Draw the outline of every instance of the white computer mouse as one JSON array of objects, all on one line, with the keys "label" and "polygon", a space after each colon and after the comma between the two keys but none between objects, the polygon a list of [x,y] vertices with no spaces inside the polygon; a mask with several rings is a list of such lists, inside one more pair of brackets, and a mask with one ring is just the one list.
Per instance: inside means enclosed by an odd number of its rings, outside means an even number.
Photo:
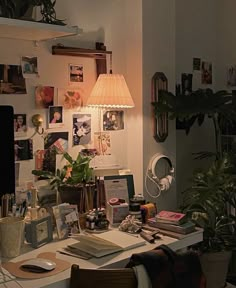
[{"label": "white computer mouse", "polygon": [[21,269],[25,270],[26,271],[39,273],[42,272],[46,272],[51,271],[56,268],[56,263],[51,260],[42,258],[34,258],[25,261],[20,265]]}]

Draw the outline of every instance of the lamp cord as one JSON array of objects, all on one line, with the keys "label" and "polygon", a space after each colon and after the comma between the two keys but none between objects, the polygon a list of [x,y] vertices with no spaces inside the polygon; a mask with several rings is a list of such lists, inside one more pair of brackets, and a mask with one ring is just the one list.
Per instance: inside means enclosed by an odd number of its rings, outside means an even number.
[{"label": "lamp cord", "polygon": [[[152,177],[151,178],[149,174],[148,173],[148,169],[149,171],[148,167],[147,167],[145,175],[145,188],[147,193],[150,197],[155,199],[159,197],[161,194],[161,189],[159,185],[156,181],[154,181]],[[155,195],[151,194],[147,186],[147,179],[148,179],[156,185],[157,189],[157,194]]]}]

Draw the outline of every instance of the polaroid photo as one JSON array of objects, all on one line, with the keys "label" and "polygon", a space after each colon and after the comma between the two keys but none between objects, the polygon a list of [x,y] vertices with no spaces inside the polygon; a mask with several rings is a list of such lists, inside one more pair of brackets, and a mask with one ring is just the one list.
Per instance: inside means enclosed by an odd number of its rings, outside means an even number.
[{"label": "polaroid photo", "polygon": [[48,127],[51,128],[56,128],[63,127],[64,123],[63,122],[63,107],[61,106],[49,106],[48,111],[49,115],[48,116]]},{"label": "polaroid photo", "polygon": [[27,134],[27,119],[26,114],[14,114],[14,131],[15,137],[26,136]]},{"label": "polaroid photo", "polygon": [[57,104],[61,106],[63,106],[64,109],[74,109],[79,110],[82,106],[83,108],[83,93],[84,95],[83,89],[79,88],[75,89],[58,89],[57,92]]},{"label": "polaroid photo", "polygon": [[24,78],[34,78],[39,76],[38,71],[38,58],[34,56],[35,57],[23,56],[21,58],[21,62],[22,70]]},{"label": "polaroid photo", "polygon": [[75,65],[77,64],[69,64],[69,84],[75,84],[80,82],[84,82],[83,67],[83,65],[79,64]]}]

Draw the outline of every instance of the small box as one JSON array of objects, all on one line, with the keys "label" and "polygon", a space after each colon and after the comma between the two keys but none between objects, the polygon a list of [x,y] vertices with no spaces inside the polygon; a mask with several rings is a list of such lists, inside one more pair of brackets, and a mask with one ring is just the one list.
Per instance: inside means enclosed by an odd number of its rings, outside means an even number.
[{"label": "small box", "polygon": [[107,218],[109,221],[111,226],[112,225],[118,225],[128,216],[129,212],[129,207],[128,203],[124,203],[117,205],[110,205],[108,202],[107,204]]}]

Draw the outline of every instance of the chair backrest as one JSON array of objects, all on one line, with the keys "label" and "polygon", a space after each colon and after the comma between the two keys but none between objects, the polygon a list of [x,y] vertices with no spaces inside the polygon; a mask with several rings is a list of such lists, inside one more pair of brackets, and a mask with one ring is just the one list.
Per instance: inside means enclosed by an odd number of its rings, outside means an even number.
[{"label": "chair backrest", "polygon": [[95,288],[93,287],[100,288],[137,288],[137,282],[134,270],[131,268],[106,269],[80,269],[78,265],[73,264],[71,268],[70,284],[69,288],[84,288],[82,287],[91,288]]}]

